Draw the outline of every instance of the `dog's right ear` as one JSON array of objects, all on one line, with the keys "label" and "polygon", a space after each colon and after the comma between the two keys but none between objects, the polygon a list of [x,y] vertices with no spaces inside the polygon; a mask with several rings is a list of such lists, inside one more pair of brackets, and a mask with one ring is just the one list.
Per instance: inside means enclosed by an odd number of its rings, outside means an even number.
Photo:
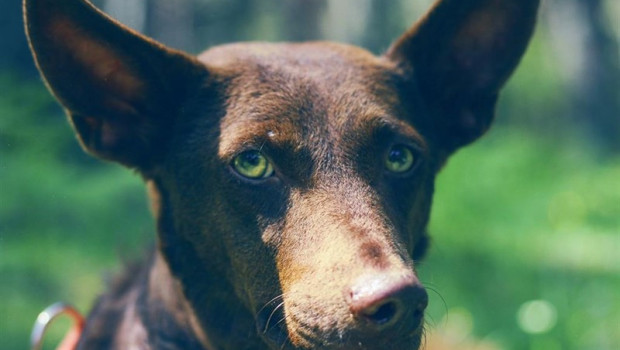
[{"label": "dog's right ear", "polygon": [[112,19],[83,0],[24,0],[24,14],[27,36],[37,65],[51,91],[66,109],[83,146],[87,151],[99,157],[119,162],[131,167],[145,170],[152,166],[160,155],[165,152],[166,133],[171,128],[180,105],[190,90],[206,78],[207,68],[189,55],[170,49],[127,28]]}]

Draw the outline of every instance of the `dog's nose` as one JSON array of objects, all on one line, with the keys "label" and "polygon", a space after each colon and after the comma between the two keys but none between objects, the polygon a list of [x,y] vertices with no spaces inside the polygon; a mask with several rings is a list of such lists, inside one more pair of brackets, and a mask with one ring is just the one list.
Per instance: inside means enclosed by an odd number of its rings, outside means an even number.
[{"label": "dog's nose", "polygon": [[428,303],[428,295],[419,280],[412,274],[379,274],[361,277],[348,289],[347,300],[351,313],[368,328],[379,331],[387,329],[397,325],[403,329],[416,330],[422,321],[424,311]]}]

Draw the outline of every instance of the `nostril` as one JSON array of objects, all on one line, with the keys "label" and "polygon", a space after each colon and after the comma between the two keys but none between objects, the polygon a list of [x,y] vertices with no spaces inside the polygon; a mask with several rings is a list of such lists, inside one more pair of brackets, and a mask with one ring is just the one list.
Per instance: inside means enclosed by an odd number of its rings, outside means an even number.
[{"label": "nostril", "polygon": [[414,275],[408,274],[379,274],[360,277],[348,290],[347,301],[351,313],[364,325],[378,331],[382,331],[399,323],[406,328],[417,329],[422,320],[428,300],[427,293]]},{"label": "nostril", "polygon": [[360,314],[373,323],[379,326],[383,326],[388,324],[395,319],[399,309],[397,301],[393,300],[389,300],[384,302],[379,305],[370,307],[367,309],[363,310]]}]

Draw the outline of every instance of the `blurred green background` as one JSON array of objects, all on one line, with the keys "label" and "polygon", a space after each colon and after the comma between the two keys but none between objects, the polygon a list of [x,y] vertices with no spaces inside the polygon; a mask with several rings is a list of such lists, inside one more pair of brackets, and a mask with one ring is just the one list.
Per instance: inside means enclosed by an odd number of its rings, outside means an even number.
[{"label": "blurred green background", "polygon": [[[432,292],[427,326],[440,336],[443,349],[619,350],[620,346],[620,63],[618,42],[620,37],[620,0],[551,0],[544,2],[536,35],[525,59],[503,93],[495,126],[482,140],[455,155],[440,176],[430,229],[434,240],[431,252],[420,268],[423,281]],[[93,160],[82,153],[60,109],[44,88],[30,57],[22,30],[19,0],[0,1],[0,289],[0,349],[27,349],[30,328],[40,310],[58,300],[71,302],[85,313],[103,289],[106,277],[122,270],[122,262],[141,257],[154,235],[140,178],[118,166]],[[361,45],[379,54],[431,5],[429,0],[99,0],[94,3],[125,23],[169,45],[196,53],[209,46],[232,41],[329,39]],[[64,332],[67,321],[55,325],[45,347],[51,350]]]}]

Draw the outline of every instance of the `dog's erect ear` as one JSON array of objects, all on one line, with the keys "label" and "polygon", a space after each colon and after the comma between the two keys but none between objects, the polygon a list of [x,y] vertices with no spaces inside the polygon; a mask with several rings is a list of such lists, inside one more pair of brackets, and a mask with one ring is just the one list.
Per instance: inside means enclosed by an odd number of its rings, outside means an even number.
[{"label": "dog's erect ear", "polygon": [[385,55],[405,70],[409,93],[421,94],[429,115],[416,117],[416,125],[448,153],[476,139],[487,130],[493,119],[495,105],[499,91],[518,63],[533,32],[539,0],[439,0],[429,13],[400,38]]},{"label": "dog's erect ear", "polygon": [[181,102],[192,86],[203,80],[207,73],[206,68],[189,55],[169,49],[119,24],[83,0],[24,0],[24,13],[27,35],[38,67],[52,92],[66,109],[83,146],[94,155],[119,162],[132,167],[144,169],[150,167],[165,147],[166,141],[164,135],[174,123],[174,117]]}]

